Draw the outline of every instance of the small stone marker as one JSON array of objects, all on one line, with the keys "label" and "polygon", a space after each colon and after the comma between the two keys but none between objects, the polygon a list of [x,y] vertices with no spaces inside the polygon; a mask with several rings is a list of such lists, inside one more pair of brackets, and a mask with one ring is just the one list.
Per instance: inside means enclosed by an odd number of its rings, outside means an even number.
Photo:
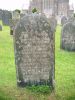
[{"label": "small stone marker", "polygon": [[48,85],[53,87],[54,85],[54,70],[55,64],[54,66],[55,62],[54,53],[55,52],[54,47],[54,34],[49,23],[48,24],[48,20],[45,16],[37,14],[29,14],[25,16],[20,20],[20,21],[15,28],[14,34],[15,56],[16,63],[17,75],[17,82],[19,86],[34,85]]},{"label": "small stone marker", "polygon": [[61,38],[61,48],[69,51],[75,51],[75,20],[73,21],[71,21],[65,24],[62,29]]}]

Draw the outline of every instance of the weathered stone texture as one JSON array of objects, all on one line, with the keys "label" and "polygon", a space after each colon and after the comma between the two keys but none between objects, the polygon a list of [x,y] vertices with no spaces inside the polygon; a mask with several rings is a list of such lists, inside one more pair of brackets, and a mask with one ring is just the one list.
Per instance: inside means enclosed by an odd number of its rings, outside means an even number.
[{"label": "weathered stone texture", "polygon": [[53,15],[50,19],[50,22],[51,28],[53,31],[53,33],[56,31],[57,21],[55,17]]},{"label": "weathered stone texture", "polygon": [[17,23],[18,23],[19,19],[11,19],[10,22],[10,35],[13,35],[13,32]]},{"label": "weathered stone texture", "polygon": [[61,36],[61,48],[62,48],[69,51],[75,51],[75,21],[73,22],[71,21],[67,23],[63,26]]},{"label": "weathered stone texture", "polygon": [[41,15],[35,14],[29,15],[29,14],[27,15],[21,19],[19,23],[17,25],[14,32],[14,36],[15,50],[15,57],[17,70],[17,74],[18,84],[23,86],[28,85],[44,85],[42,84],[46,85],[53,86],[54,76],[54,35],[51,29],[50,25],[47,20],[46,17]]}]

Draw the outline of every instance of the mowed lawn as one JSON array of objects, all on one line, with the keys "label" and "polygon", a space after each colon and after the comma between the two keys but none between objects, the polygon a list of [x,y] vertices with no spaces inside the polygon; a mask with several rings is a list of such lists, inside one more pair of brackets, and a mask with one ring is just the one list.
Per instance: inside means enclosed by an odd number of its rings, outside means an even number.
[{"label": "mowed lawn", "polygon": [[[33,92],[30,90],[26,88],[21,88],[17,87],[16,80],[16,72],[14,56],[14,49],[13,40],[13,36],[10,35],[10,28],[6,26],[3,26],[3,31],[0,31],[0,100],[54,100],[54,94],[50,96],[50,93],[46,94],[34,92],[33,90]],[[55,88],[55,96],[57,99],[55,100],[75,100],[75,52],[69,52],[62,50],[60,50],[60,37],[61,27],[59,26],[57,26],[57,29],[55,35],[55,81],[56,79]]]}]

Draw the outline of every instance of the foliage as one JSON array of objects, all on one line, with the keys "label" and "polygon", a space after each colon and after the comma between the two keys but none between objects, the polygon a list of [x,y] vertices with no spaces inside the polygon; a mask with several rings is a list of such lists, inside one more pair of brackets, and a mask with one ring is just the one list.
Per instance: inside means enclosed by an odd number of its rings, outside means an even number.
[{"label": "foliage", "polygon": [[35,85],[31,86],[30,88],[30,86],[26,88],[32,91],[33,92],[45,94],[50,94],[52,89],[51,87],[43,85],[39,86],[33,86]]},{"label": "foliage", "polygon": [[32,10],[33,13],[37,12],[37,10],[38,9],[34,8]]}]

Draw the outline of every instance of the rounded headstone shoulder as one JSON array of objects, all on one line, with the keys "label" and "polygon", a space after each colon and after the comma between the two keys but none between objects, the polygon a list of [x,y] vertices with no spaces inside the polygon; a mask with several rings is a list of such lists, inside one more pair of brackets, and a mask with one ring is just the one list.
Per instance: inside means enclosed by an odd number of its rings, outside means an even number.
[{"label": "rounded headstone shoulder", "polygon": [[[40,14],[41,15],[37,14],[28,14],[26,15],[21,19],[20,20],[19,22],[15,28],[15,34],[16,34],[20,35],[18,34],[23,31],[26,31],[27,28],[28,31],[32,31],[30,30],[35,31],[36,30],[40,32],[43,30],[44,32],[44,30],[47,31],[49,30],[47,29],[46,28],[46,27],[49,28],[50,31],[52,27],[51,27],[50,23],[49,23],[47,18],[44,16]],[[38,28],[39,25],[39,30]],[[17,31],[17,32],[16,33],[16,31]],[[48,33],[49,33],[50,32],[48,32]],[[18,33],[18,32],[19,32],[19,33]]]}]

